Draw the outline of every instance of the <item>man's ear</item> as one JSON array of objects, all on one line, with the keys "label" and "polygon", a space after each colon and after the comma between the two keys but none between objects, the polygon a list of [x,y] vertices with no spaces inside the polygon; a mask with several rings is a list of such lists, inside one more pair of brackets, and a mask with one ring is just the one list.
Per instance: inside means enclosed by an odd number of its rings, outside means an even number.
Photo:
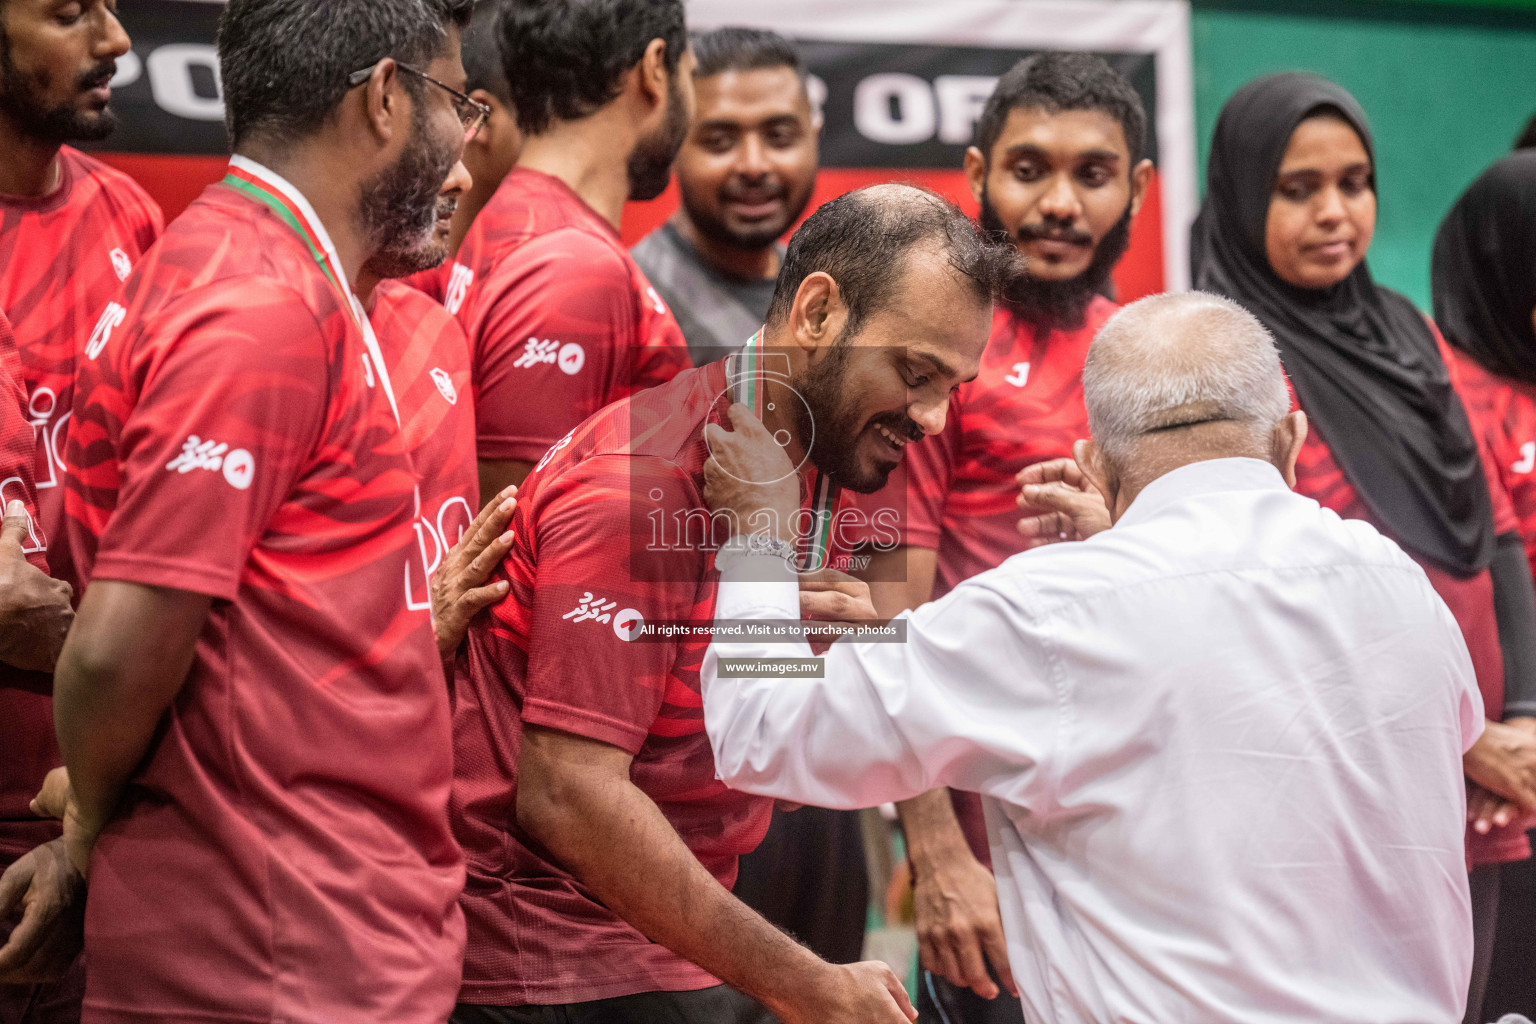
[{"label": "man's ear", "polygon": [[1271,440],[1271,459],[1289,487],[1294,488],[1296,484],[1295,466],[1308,434],[1308,421],[1305,412],[1297,410],[1290,413],[1276,424]]},{"label": "man's ear", "polygon": [[1104,460],[1101,448],[1093,440],[1081,439],[1074,443],[1072,451],[1075,462],[1084,476],[1100,494],[1107,508],[1113,513],[1115,484]]},{"label": "man's ear", "polygon": [[666,64],[666,42],[659,37],[650,41],[636,66],[636,82],[641,95],[649,106],[655,109],[663,108],[667,102],[669,74]]},{"label": "man's ear", "polygon": [[819,349],[827,347],[841,335],[847,321],[847,309],[836,281],[826,272],[816,272],[807,276],[800,284],[790,311],[789,328],[794,344],[808,355]]},{"label": "man's ear", "polygon": [[410,114],[405,108],[405,90],[400,87],[400,76],[397,62],[392,58],[385,58],[377,64],[361,92],[364,112],[364,120],[369,131],[382,143],[388,143],[403,124],[408,124]]},{"label": "man's ear", "polygon": [[988,170],[986,158],[978,147],[969,146],[964,154],[963,167],[973,199],[980,204],[985,187]]},{"label": "man's ear", "polygon": [[1130,213],[1133,218],[1139,211],[1146,197],[1155,166],[1150,159],[1142,159],[1133,169],[1131,175],[1131,192]]}]

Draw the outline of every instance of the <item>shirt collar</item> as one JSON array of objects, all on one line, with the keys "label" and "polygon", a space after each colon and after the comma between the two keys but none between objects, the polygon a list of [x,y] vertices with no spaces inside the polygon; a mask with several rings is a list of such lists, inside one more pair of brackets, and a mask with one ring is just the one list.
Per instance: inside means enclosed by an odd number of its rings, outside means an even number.
[{"label": "shirt collar", "polygon": [[1186,499],[1214,494],[1250,491],[1290,491],[1284,479],[1274,465],[1266,461],[1250,458],[1223,458],[1197,462],[1177,468],[1152,481],[1136,497],[1116,525],[1133,524],[1150,518],[1166,508]]}]

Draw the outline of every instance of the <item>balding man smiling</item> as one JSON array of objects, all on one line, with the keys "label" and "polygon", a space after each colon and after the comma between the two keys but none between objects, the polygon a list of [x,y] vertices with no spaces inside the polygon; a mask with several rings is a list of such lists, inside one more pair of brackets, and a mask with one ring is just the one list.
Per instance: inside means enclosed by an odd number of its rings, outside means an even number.
[{"label": "balding man smiling", "polygon": [[[1461,632],[1419,567],[1368,524],[1346,520],[1289,490],[1307,422],[1291,405],[1274,343],[1253,316],[1226,300],[1195,293],[1142,300],[1113,317],[1091,345],[1083,380],[1094,440],[1077,445],[1078,470],[1037,493],[1076,513],[1052,526],[1093,536],[1022,553],[904,618],[904,643],[835,643],[823,658],[824,678],[740,678],[742,666],[810,652],[781,644],[715,642],[704,665],[705,717],[720,776],[736,789],[835,808],[874,805],[945,786],[983,794],[1012,966],[1028,1020],[1046,1022],[1328,1022],[1450,1024],[1461,1019],[1470,968],[1471,922],[1461,834],[1465,815],[1461,755],[1480,731],[1483,711]],[[797,499],[780,483],[784,455],[753,421],[739,414],[735,433],[709,428],[708,501],[741,521]],[[801,596],[793,570],[769,554],[737,558],[720,581],[718,619],[799,619],[802,608],[868,607],[858,589]]]}]

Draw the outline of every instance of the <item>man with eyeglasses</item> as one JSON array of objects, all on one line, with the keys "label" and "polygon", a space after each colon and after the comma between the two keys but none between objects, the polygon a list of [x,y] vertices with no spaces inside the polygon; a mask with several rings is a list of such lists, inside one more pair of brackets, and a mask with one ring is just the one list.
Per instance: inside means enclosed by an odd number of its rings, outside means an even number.
[{"label": "man with eyeglasses", "polygon": [[620,242],[619,227],[625,201],[653,199],[665,190],[693,108],[692,66],[682,0],[517,0],[507,4],[498,23],[501,55],[523,144],[517,163],[471,226],[444,278],[445,307],[460,319],[472,344],[481,492],[488,495],[522,482],[544,453],[588,416],[635,391],[667,382],[690,363],[685,341],[669,309]]},{"label": "man with eyeglasses", "polygon": [[449,700],[428,610],[405,589],[423,570],[416,532],[421,476],[402,437],[400,390],[354,289],[367,277],[430,266],[445,186],[479,113],[462,101],[459,33],[471,13],[471,0],[229,0],[219,31],[219,59],[234,155],[228,177],[199,197],[130,276],[103,329],[82,351],[68,452],[69,533],[87,589],[55,679],[56,722],[72,788],[64,839],[73,866],[87,875],[85,1022],[161,1021],[435,1024],[448,1016],[458,988],[464,924],[456,903],[465,873],[447,814],[452,767]]}]

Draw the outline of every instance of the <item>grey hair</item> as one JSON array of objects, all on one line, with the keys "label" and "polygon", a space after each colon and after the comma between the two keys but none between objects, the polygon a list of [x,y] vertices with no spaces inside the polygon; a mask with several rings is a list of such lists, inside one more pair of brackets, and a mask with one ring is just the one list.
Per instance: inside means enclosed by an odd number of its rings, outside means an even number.
[{"label": "grey hair", "polygon": [[1083,374],[1084,396],[1093,437],[1108,459],[1121,464],[1134,457],[1141,440],[1150,434],[1209,422],[1228,422],[1247,425],[1257,453],[1266,450],[1273,428],[1291,410],[1290,396],[1280,358],[1271,334],[1257,318],[1230,299],[1206,293],[1192,292],[1151,296],[1124,307],[1103,326],[1090,346]]}]

